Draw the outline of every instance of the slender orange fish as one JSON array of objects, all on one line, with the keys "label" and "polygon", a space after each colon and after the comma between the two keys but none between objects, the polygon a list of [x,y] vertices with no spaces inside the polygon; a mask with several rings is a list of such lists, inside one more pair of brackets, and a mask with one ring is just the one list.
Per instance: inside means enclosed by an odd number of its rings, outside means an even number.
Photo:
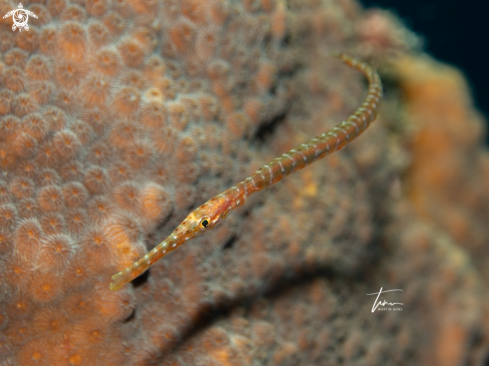
[{"label": "slender orange fish", "polygon": [[379,75],[368,65],[343,54],[336,55],[346,64],[362,72],[367,78],[369,82],[368,92],[361,106],[344,121],[332,129],[271,161],[249,177],[222,193],[216,196],[191,212],[181,224],[175,229],[171,235],[143,257],[126,269],[112,276],[111,290],[117,290],[144,272],[160,258],[189,240],[211,229],[234,209],[244,204],[249,196],[283,179],[289,175],[338,150],[365,131],[370,124],[376,117],[379,104],[382,97],[382,85]]}]

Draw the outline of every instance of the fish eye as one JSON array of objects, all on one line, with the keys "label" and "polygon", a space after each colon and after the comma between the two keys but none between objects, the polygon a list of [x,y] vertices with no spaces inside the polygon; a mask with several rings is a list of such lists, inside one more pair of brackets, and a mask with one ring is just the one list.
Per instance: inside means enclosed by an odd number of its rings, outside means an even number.
[{"label": "fish eye", "polygon": [[206,228],[209,224],[210,223],[210,219],[207,217],[203,217],[200,222],[199,226],[202,228]]}]

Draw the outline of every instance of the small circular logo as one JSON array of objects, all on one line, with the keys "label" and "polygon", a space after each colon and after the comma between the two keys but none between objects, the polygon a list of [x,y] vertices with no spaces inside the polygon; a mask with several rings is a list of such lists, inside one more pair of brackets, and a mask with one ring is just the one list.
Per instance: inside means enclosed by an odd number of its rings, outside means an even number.
[{"label": "small circular logo", "polygon": [[12,29],[14,31],[18,28],[20,33],[23,28],[27,31],[29,30],[28,21],[29,15],[33,16],[34,18],[38,18],[34,13],[28,10],[24,9],[22,4],[20,3],[19,2],[18,8],[11,11],[2,17],[4,18],[8,18],[6,17],[12,16],[13,20],[13,24]]}]

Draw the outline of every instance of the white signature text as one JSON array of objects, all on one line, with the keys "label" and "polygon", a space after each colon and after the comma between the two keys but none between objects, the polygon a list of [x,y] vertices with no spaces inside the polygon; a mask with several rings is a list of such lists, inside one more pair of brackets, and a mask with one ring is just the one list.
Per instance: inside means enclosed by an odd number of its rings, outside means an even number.
[{"label": "white signature text", "polygon": [[[372,307],[372,314],[379,306],[382,307],[377,310],[387,310],[387,309],[391,310],[391,308],[385,308],[386,305],[390,306],[399,305],[403,305],[403,303],[399,303],[395,302],[391,303],[392,302],[388,302],[382,298],[379,300],[380,295],[384,293],[398,291],[402,291],[400,292],[404,291],[400,289],[397,289],[382,291],[384,289],[381,287],[380,291],[375,293],[365,294],[368,295],[377,295],[376,299]],[[402,311],[402,308],[393,308],[394,311]]]}]

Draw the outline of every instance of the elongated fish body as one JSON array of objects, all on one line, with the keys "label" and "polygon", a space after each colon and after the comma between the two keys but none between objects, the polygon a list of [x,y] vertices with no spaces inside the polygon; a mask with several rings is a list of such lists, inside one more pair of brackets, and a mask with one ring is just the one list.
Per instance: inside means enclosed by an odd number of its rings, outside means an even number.
[{"label": "elongated fish body", "polygon": [[161,257],[174,250],[187,241],[214,227],[219,221],[223,219],[234,209],[244,204],[250,195],[280,181],[289,175],[311,164],[340,149],[365,131],[376,118],[383,91],[379,75],[368,65],[343,54],[338,54],[337,57],[349,66],[360,71],[367,77],[369,84],[367,95],[359,108],[345,120],[330,130],[283,154],[262,167],[252,175],[225,191],[219,194],[191,212],[183,222],[175,229],[171,235],[143,257],[129,267],[112,277],[111,290],[117,290],[144,272]]}]

